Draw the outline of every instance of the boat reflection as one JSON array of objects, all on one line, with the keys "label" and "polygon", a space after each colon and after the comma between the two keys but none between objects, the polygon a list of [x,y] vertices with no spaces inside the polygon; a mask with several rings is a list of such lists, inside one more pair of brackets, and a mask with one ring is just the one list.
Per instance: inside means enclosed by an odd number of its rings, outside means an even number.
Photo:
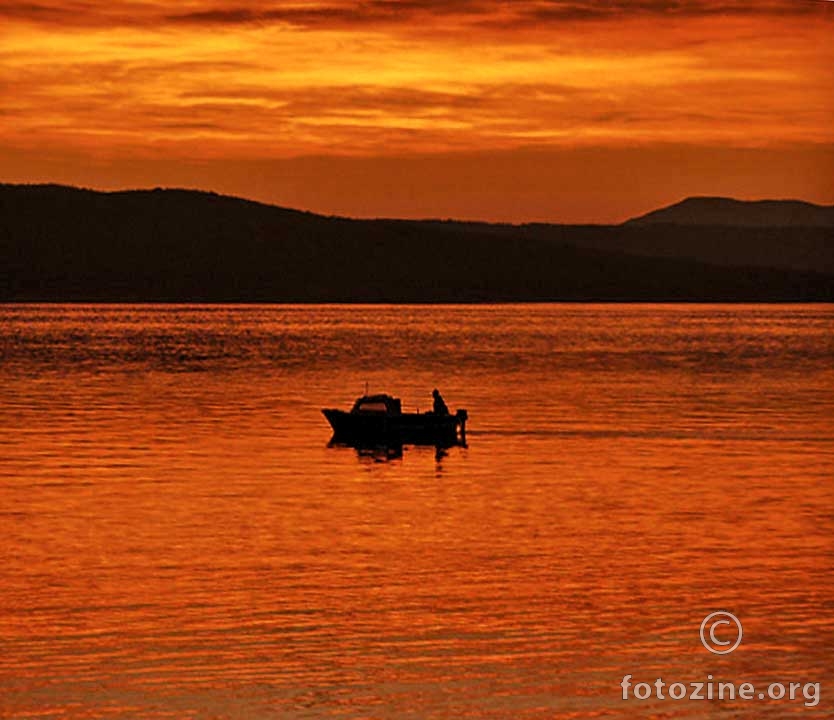
[{"label": "boat reflection", "polygon": [[439,462],[448,455],[448,451],[453,447],[468,448],[467,443],[460,441],[449,443],[439,443],[432,445],[395,443],[384,443],[380,444],[347,442],[338,439],[335,435],[328,443],[327,448],[353,449],[359,459],[372,459],[378,462],[383,462],[402,458],[406,447],[426,449],[433,447],[435,452],[435,460]]}]

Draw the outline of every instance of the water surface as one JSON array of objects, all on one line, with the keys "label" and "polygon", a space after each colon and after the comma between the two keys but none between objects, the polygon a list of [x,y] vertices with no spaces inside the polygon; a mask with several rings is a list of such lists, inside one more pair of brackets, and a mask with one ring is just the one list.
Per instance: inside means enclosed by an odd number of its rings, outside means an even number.
[{"label": "water surface", "polygon": [[[12,718],[411,718],[782,717],[831,715],[834,585],[834,309],[830,306],[710,306],[500,305],[447,307],[345,306],[4,306],[0,315],[0,716]],[[440,387],[450,407],[469,409],[469,446],[443,454],[409,447],[400,459],[328,447],[329,430],[319,408],[348,406],[368,389],[396,393],[406,409],[429,409],[431,388]],[[626,673],[638,680],[767,682],[821,682],[821,703],[622,701],[619,682]],[[700,644],[697,627],[709,611],[733,611],[744,621],[744,642],[731,656],[711,656]]]}]

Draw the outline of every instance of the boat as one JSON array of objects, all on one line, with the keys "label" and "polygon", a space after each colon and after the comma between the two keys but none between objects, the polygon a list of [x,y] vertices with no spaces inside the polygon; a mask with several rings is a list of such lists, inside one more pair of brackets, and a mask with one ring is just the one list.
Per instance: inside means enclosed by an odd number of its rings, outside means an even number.
[{"label": "boat", "polygon": [[321,410],[334,432],[331,443],[350,445],[356,447],[395,447],[403,445],[429,445],[437,447],[466,446],[466,423],[468,416],[466,409],[458,409],[455,414],[447,413],[425,412],[403,413],[400,399],[386,394],[366,394],[356,400],[350,411],[328,408]]}]

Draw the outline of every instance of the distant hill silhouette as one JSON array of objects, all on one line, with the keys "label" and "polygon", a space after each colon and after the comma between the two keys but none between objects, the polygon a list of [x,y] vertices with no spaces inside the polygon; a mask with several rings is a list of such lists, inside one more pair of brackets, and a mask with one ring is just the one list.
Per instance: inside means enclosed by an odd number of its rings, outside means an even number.
[{"label": "distant hill silhouette", "polygon": [[632,224],[618,226],[502,225],[432,221],[358,220],[322,216],[210,193],[184,190],[147,190],[104,193],[52,185],[0,185],[0,301],[424,302],[543,301],[834,301],[834,238],[829,228],[676,227]]},{"label": "distant hill silhouette", "polygon": [[741,201],[719,197],[691,197],[671,206],[657,210],[628,221],[628,224],[660,224],[725,226],[771,228],[780,227],[821,227],[834,228],[834,206],[822,206],[800,201],[788,200]]}]

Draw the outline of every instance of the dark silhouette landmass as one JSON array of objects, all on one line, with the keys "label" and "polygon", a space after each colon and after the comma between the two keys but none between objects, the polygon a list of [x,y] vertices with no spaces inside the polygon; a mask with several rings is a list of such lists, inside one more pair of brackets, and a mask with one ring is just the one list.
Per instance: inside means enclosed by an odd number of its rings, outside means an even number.
[{"label": "dark silhouette landmass", "polygon": [[679,224],[630,222],[620,226],[510,225],[444,221],[358,220],[322,216],[205,192],[161,189],[105,193],[53,185],[0,185],[0,301],[217,302],[470,302],[507,301],[834,301],[834,233],[830,227]]},{"label": "dark silhouette landmass", "polygon": [[834,228],[834,206],[824,206],[793,200],[742,201],[718,197],[691,197],[677,204],[651,212],[645,215],[629,220],[627,224],[664,224],[710,226],[729,226],[766,228],[779,227],[821,227]]}]

